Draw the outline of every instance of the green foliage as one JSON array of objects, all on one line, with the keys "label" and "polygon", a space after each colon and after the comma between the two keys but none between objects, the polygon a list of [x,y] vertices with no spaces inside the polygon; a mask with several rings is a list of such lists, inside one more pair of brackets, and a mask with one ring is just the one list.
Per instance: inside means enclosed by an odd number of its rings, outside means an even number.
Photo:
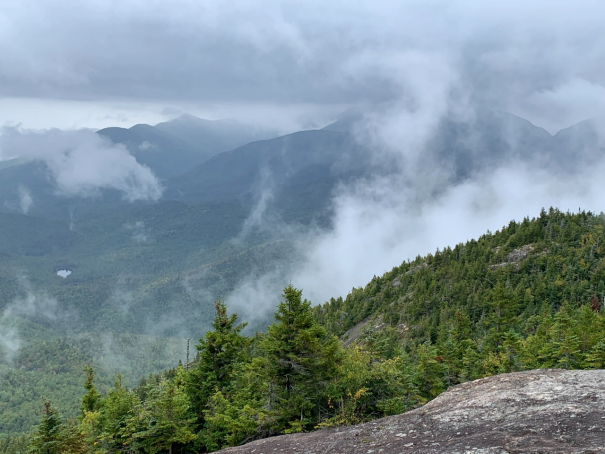
[{"label": "green foliage", "polygon": [[[363,334],[356,342],[375,350],[384,358],[392,357],[394,344],[413,361],[418,373],[425,377],[418,385],[424,398],[429,399],[448,387],[464,381],[494,374],[541,367],[586,368],[603,364],[603,327],[599,310],[605,294],[605,253],[604,216],[582,212],[571,214],[551,209],[535,219],[512,222],[501,230],[472,241],[407,262],[380,277],[376,277],[364,288],[354,289],[345,299],[339,298],[314,308],[314,316],[331,332],[349,338],[348,330],[368,319],[375,319],[380,327]],[[377,341],[384,346],[376,350]]]},{"label": "green foliage", "polygon": [[55,449],[67,440],[83,453],[182,453],[212,451],[267,436],[361,422],[406,411],[425,403],[457,383],[496,374],[538,368],[599,368],[605,366],[605,318],[600,311],[605,293],[605,251],[604,218],[587,213],[564,214],[552,209],[537,219],[510,224],[497,233],[406,263],[348,295],[314,308],[293,286],[286,287],[272,324],[266,332],[245,339],[235,314],[228,316],[225,304],[217,302],[213,327],[200,341],[194,363],[140,380],[138,388],[129,388],[120,379],[101,399],[94,387],[92,370],[88,368],[81,417],[77,424],[64,422],[49,406],[31,445]]},{"label": "green foliage", "polygon": [[29,444],[32,436],[26,435],[21,435],[19,436],[0,436],[0,454],[23,454],[27,453]]},{"label": "green foliage", "polygon": [[283,300],[279,305],[275,316],[276,322],[269,327],[266,335],[262,337],[259,346],[267,360],[266,370],[271,389],[269,407],[275,415],[275,420],[270,430],[278,432],[296,432],[311,428],[319,422],[319,408],[324,397],[324,388],[335,373],[339,343],[333,335],[328,335],[323,327],[317,324],[312,314],[310,301],[300,299],[303,292],[290,285],[284,289]]},{"label": "green foliage", "polygon": [[161,453],[167,451],[172,454],[174,445],[185,445],[196,439],[193,429],[194,418],[189,411],[190,407],[189,401],[182,385],[185,379],[183,369],[179,367],[174,380],[163,380],[156,386],[151,388],[143,405],[143,412],[142,425],[145,429],[133,436],[139,441],[145,452],[152,454]]},{"label": "green foliage", "polygon": [[207,332],[196,347],[198,354],[187,377],[187,393],[193,406],[194,411],[198,418],[198,425],[203,424],[203,416],[208,400],[218,392],[228,392],[235,376],[235,366],[242,361],[245,354],[245,349],[249,343],[249,339],[239,334],[247,324],[235,325],[237,318],[237,314],[227,315],[226,305],[218,300],[215,305],[215,317],[212,324],[213,330]]},{"label": "green foliage", "polygon": [[69,454],[81,452],[85,447],[78,427],[76,424],[64,421],[58,411],[52,407],[50,401],[45,400],[43,412],[38,428],[31,440],[28,450],[29,454]]},{"label": "green foliage", "polygon": [[86,393],[82,398],[81,411],[83,417],[88,412],[93,412],[98,409],[101,396],[94,386],[94,371],[92,367],[87,366],[83,369],[87,373],[86,380],[84,386]]},{"label": "green foliage", "polygon": [[181,339],[122,334],[83,334],[67,337],[50,336],[42,328],[43,337],[23,338],[24,343],[10,364],[0,366],[0,433],[13,435],[30,431],[38,422],[40,412],[39,403],[44,397],[49,398],[60,413],[69,418],[75,418],[82,413],[81,387],[84,381],[81,372],[84,367],[94,367],[95,387],[100,394],[105,394],[111,389],[116,373],[122,371],[124,384],[134,386],[143,374],[159,372],[173,366],[185,353],[185,341]]}]

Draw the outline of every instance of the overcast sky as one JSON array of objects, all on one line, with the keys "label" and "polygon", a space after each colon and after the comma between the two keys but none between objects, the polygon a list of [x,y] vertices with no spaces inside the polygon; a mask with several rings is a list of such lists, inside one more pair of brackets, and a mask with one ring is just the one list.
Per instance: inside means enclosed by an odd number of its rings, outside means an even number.
[{"label": "overcast sky", "polygon": [[406,80],[406,64],[436,62],[433,69],[449,79],[450,97],[463,90],[467,101],[520,114],[552,132],[579,120],[601,114],[605,100],[605,36],[602,32],[605,4],[600,0],[548,0],[494,2],[474,1],[379,1],[367,2],[303,0],[274,1],[124,0],[3,0],[0,4],[0,123],[34,128],[127,126],[140,122],[157,123],[186,110],[207,118],[234,117],[284,123],[284,128],[327,121],[339,111],[358,104],[382,103],[412,95],[413,85]]}]

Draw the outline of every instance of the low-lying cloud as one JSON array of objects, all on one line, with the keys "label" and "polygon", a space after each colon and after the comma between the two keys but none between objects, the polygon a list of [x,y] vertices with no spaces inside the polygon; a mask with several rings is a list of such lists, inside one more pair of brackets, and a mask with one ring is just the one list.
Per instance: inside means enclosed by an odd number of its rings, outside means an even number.
[{"label": "low-lying cloud", "polygon": [[19,201],[19,205],[22,213],[27,214],[34,203],[33,198],[30,191],[27,187],[23,185],[19,185],[18,189]]},{"label": "low-lying cloud", "polygon": [[[30,160],[41,161],[45,163],[48,169],[50,179],[54,185],[58,194],[67,197],[98,197],[102,189],[113,189],[121,192],[124,199],[129,201],[142,200],[156,200],[161,197],[162,189],[160,182],[149,168],[138,163],[122,144],[113,144],[107,139],[87,130],[71,131],[52,130],[36,131],[5,127],[0,130],[0,160],[17,156]],[[20,191],[22,209],[25,213],[31,204],[31,195],[28,203],[25,191]]]},{"label": "low-lying cloud", "polygon": [[24,341],[19,331],[19,319],[27,318],[46,322],[65,321],[69,320],[72,324],[74,320],[74,314],[68,313],[65,309],[60,307],[59,303],[55,298],[51,297],[43,291],[35,289],[28,278],[23,274],[19,274],[17,278],[19,285],[20,295],[2,309],[0,316],[0,359],[10,362],[14,359]]}]

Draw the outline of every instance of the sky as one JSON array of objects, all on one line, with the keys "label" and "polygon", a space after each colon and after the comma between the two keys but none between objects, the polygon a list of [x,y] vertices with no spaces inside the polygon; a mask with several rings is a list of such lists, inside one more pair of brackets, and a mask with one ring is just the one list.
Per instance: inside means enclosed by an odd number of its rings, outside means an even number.
[{"label": "sky", "polygon": [[455,77],[457,88],[474,103],[519,114],[552,132],[602,112],[605,98],[605,39],[601,33],[604,4],[596,0],[565,1],[551,0],[492,2],[431,0],[355,2],[335,0],[329,2],[314,0],[207,1],[183,0],[168,1],[63,0],[3,0],[0,7],[0,124],[39,129],[55,127],[71,129],[155,123],[169,119],[185,111],[212,119],[226,117],[283,124],[285,130],[302,124],[325,122],[350,106],[382,103],[411,96],[405,74],[408,65],[434,64],[435,78]]},{"label": "sky", "polygon": [[[337,190],[333,196],[334,228],[297,233],[301,260],[260,277],[244,279],[226,300],[240,308],[253,308],[263,300],[273,306],[285,282],[302,286],[316,303],[342,294],[408,259],[494,230],[514,219],[537,215],[542,207],[602,209],[601,182],[605,167],[579,151],[573,171],[560,172],[570,161],[553,166],[548,155],[532,162],[513,160],[471,175],[467,180],[446,186],[452,170],[422,153],[442,118],[447,117],[471,124],[486,111],[504,111],[523,117],[552,134],[586,119],[605,117],[605,3],[601,0],[511,0],[504,2],[457,0],[375,0],[370,2],[335,0],[235,0],[228,2],[216,0],[87,0],[5,0],[0,3],[0,126],[5,126],[0,145],[14,144],[34,158],[45,159],[64,195],[86,195],[107,187],[121,190],[127,200],[158,200],[162,186],[121,147],[101,142],[89,132],[76,129],[161,122],[187,112],[209,119],[233,118],[286,132],[328,124],[342,112],[353,110],[365,114],[354,135],[372,148],[376,162],[394,162],[391,177],[378,176]],[[55,144],[41,154],[45,141],[72,146],[78,153],[66,154]],[[96,169],[107,153],[115,159],[100,178]],[[25,187],[21,202],[23,212],[30,202]],[[262,210],[254,209],[255,222],[263,224]],[[291,226],[267,225],[268,229],[287,231]],[[66,131],[39,131],[56,127]]]}]

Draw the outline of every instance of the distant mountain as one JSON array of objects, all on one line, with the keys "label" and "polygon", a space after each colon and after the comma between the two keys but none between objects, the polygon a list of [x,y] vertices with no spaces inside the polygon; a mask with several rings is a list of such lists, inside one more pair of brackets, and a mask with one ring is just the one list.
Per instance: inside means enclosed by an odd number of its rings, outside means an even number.
[{"label": "distant mountain", "polygon": [[[255,279],[282,263],[286,264],[297,257],[291,237],[254,230],[242,236],[242,229],[262,192],[273,194],[268,199],[269,211],[296,226],[316,221],[329,223],[331,194],[338,182],[392,171],[387,165],[373,166],[371,158],[381,151],[359,145],[351,131],[355,120],[343,120],[321,130],[303,131],[276,138],[254,141],[218,154],[219,146],[205,148],[191,136],[184,138],[185,124],[199,124],[195,118],[184,117],[162,125],[171,125],[172,133],[161,126],[138,125],[131,128],[108,128],[98,132],[116,143],[124,143],[134,156],[164,179],[163,201],[127,203],[118,191],[103,191],[97,199],[60,197],[44,162],[6,162],[0,165],[0,309],[30,300],[35,306],[23,316],[63,336],[87,332],[109,332],[198,337],[210,325],[214,298],[227,296],[243,278]],[[442,182],[443,188],[516,159],[548,165],[572,166],[581,149],[585,156],[599,158],[602,148],[594,123],[584,121],[553,136],[525,120],[507,113],[483,112],[468,122],[445,117],[425,149],[419,171],[430,171],[436,162],[450,170],[451,179]],[[441,308],[445,314],[457,294],[463,308],[476,285],[472,278],[466,287],[452,290],[448,278],[440,278],[432,264],[425,269],[422,261],[406,264],[370,285],[318,319],[330,330],[341,335],[370,316],[401,316],[406,325],[428,339],[436,336]],[[536,239],[508,232],[481,244],[480,257],[483,274],[500,273],[504,287],[527,288],[514,274],[519,270],[556,272],[562,265],[564,241],[541,245],[517,269],[507,255],[524,246],[545,240],[544,227],[529,231]],[[450,251],[435,259],[451,265],[476,253],[473,245],[454,254]],[[56,318],[45,319],[36,306],[56,301],[62,312]],[[600,256],[587,242],[579,257],[593,258],[596,267]],[[444,292],[425,294],[435,280]],[[547,296],[536,284],[535,301],[542,302]],[[470,313],[481,321],[482,308],[477,305]],[[56,274],[63,268],[73,272],[65,279]],[[25,195],[31,196],[32,205],[24,210]],[[557,302],[571,297],[556,294]],[[565,225],[553,218],[554,227]],[[468,276],[477,276],[473,268]]]},{"label": "distant mountain", "polygon": [[[257,138],[272,136],[270,132],[257,130],[249,126],[226,120],[208,121],[188,115],[184,115],[174,120],[154,126],[139,124],[129,128],[109,127],[96,132],[114,142],[125,145],[138,162],[149,167],[160,179],[164,180],[187,172],[216,154],[229,148],[239,146]],[[44,216],[56,218],[68,218],[74,214],[80,218],[107,214],[129,208],[129,203],[123,200],[120,194],[113,190],[103,190],[100,197],[93,199],[69,198],[58,195],[45,163],[16,159],[0,162],[0,212],[24,212],[37,216]],[[21,202],[25,190],[33,202],[27,210],[23,209]],[[137,206],[145,203],[138,201]]]},{"label": "distant mountain", "polygon": [[237,198],[249,199],[269,190],[275,197],[274,203],[281,207],[280,211],[299,212],[293,217],[302,217],[306,219],[325,208],[329,200],[332,188],[338,180],[360,174],[367,160],[368,151],[354,141],[350,134],[321,130],[299,132],[269,140],[253,142],[231,151],[219,154],[189,172],[168,181],[165,197],[184,201],[190,203],[215,202]]},{"label": "distant mountain", "polygon": [[337,120],[321,129],[324,130],[338,132],[351,132],[355,127],[357,123],[363,119],[363,112],[357,109],[349,109],[338,116]]},{"label": "distant mountain", "polygon": [[[216,154],[220,147],[250,139],[256,134],[252,129],[227,121],[206,121],[187,115],[157,126],[137,125],[130,128],[107,128],[98,132],[115,142],[125,144],[138,161],[148,166],[164,180],[166,199],[183,201],[187,203],[213,203],[237,198],[252,203],[263,190],[273,193],[272,205],[289,219],[309,220],[328,206],[332,189],[339,181],[393,171],[389,164],[370,165],[371,157],[377,153],[360,145],[350,133],[362,116],[358,113],[346,113],[336,122],[321,130],[303,131],[271,139],[254,141],[228,151]],[[561,131],[555,136],[523,119],[504,112],[482,111],[472,119],[463,121],[453,117],[444,118],[420,155],[417,172],[431,174],[435,161],[448,170],[441,184],[444,188],[484,171],[514,160],[537,162],[542,166],[563,167],[572,171],[580,149],[587,158],[598,159],[601,148],[595,122],[587,121]],[[8,161],[0,171],[0,211],[21,211],[22,185],[30,192],[33,200],[30,213],[38,216],[69,217],[71,212],[81,216],[92,216],[129,208],[116,191],[103,191],[102,197],[93,201],[57,196],[43,164]],[[203,136],[209,139],[204,144],[194,138]],[[403,132],[408,125],[401,124]]]},{"label": "distant mountain", "polygon": [[[602,133],[604,124],[601,120],[594,119],[590,119],[581,122],[559,131],[554,137],[557,143],[557,151],[567,171],[578,169],[582,169],[588,159],[589,162],[600,162],[603,158],[605,151],[605,144]],[[585,159],[581,161],[577,159],[577,155],[582,155]]]},{"label": "distant mountain", "polygon": [[168,178],[187,171],[209,158],[210,154],[194,147],[183,139],[146,124],[139,124],[129,128],[112,127],[103,129],[97,133],[108,138],[114,143],[124,144],[139,163],[147,165],[159,178]]},{"label": "distant mountain", "polygon": [[231,120],[204,120],[189,114],[184,114],[173,120],[155,125],[158,130],[165,132],[186,141],[192,147],[210,157],[224,151],[231,150],[253,141],[273,138],[278,135],[276,131],[260,129]]},{"label": "distant mountain", "polygon": [[[99,197],[93,198],[67,197],[58,194],[56,186],[51,177],[51,173],[45,163],[40,161],[29,161],[0,170],[0,212],[11,213],[15,212],[28,214],[34,216],[68,220],[73,216],[79,219],[103,216],[118,211],[132,208],[133,203],[124,200],[121,193],[117,190],[109,189],[102,190]],[[24,205],[24,197],[29,198],[31,202]],[[135,205],[144,204],[148,202],[134,202]]]}]

